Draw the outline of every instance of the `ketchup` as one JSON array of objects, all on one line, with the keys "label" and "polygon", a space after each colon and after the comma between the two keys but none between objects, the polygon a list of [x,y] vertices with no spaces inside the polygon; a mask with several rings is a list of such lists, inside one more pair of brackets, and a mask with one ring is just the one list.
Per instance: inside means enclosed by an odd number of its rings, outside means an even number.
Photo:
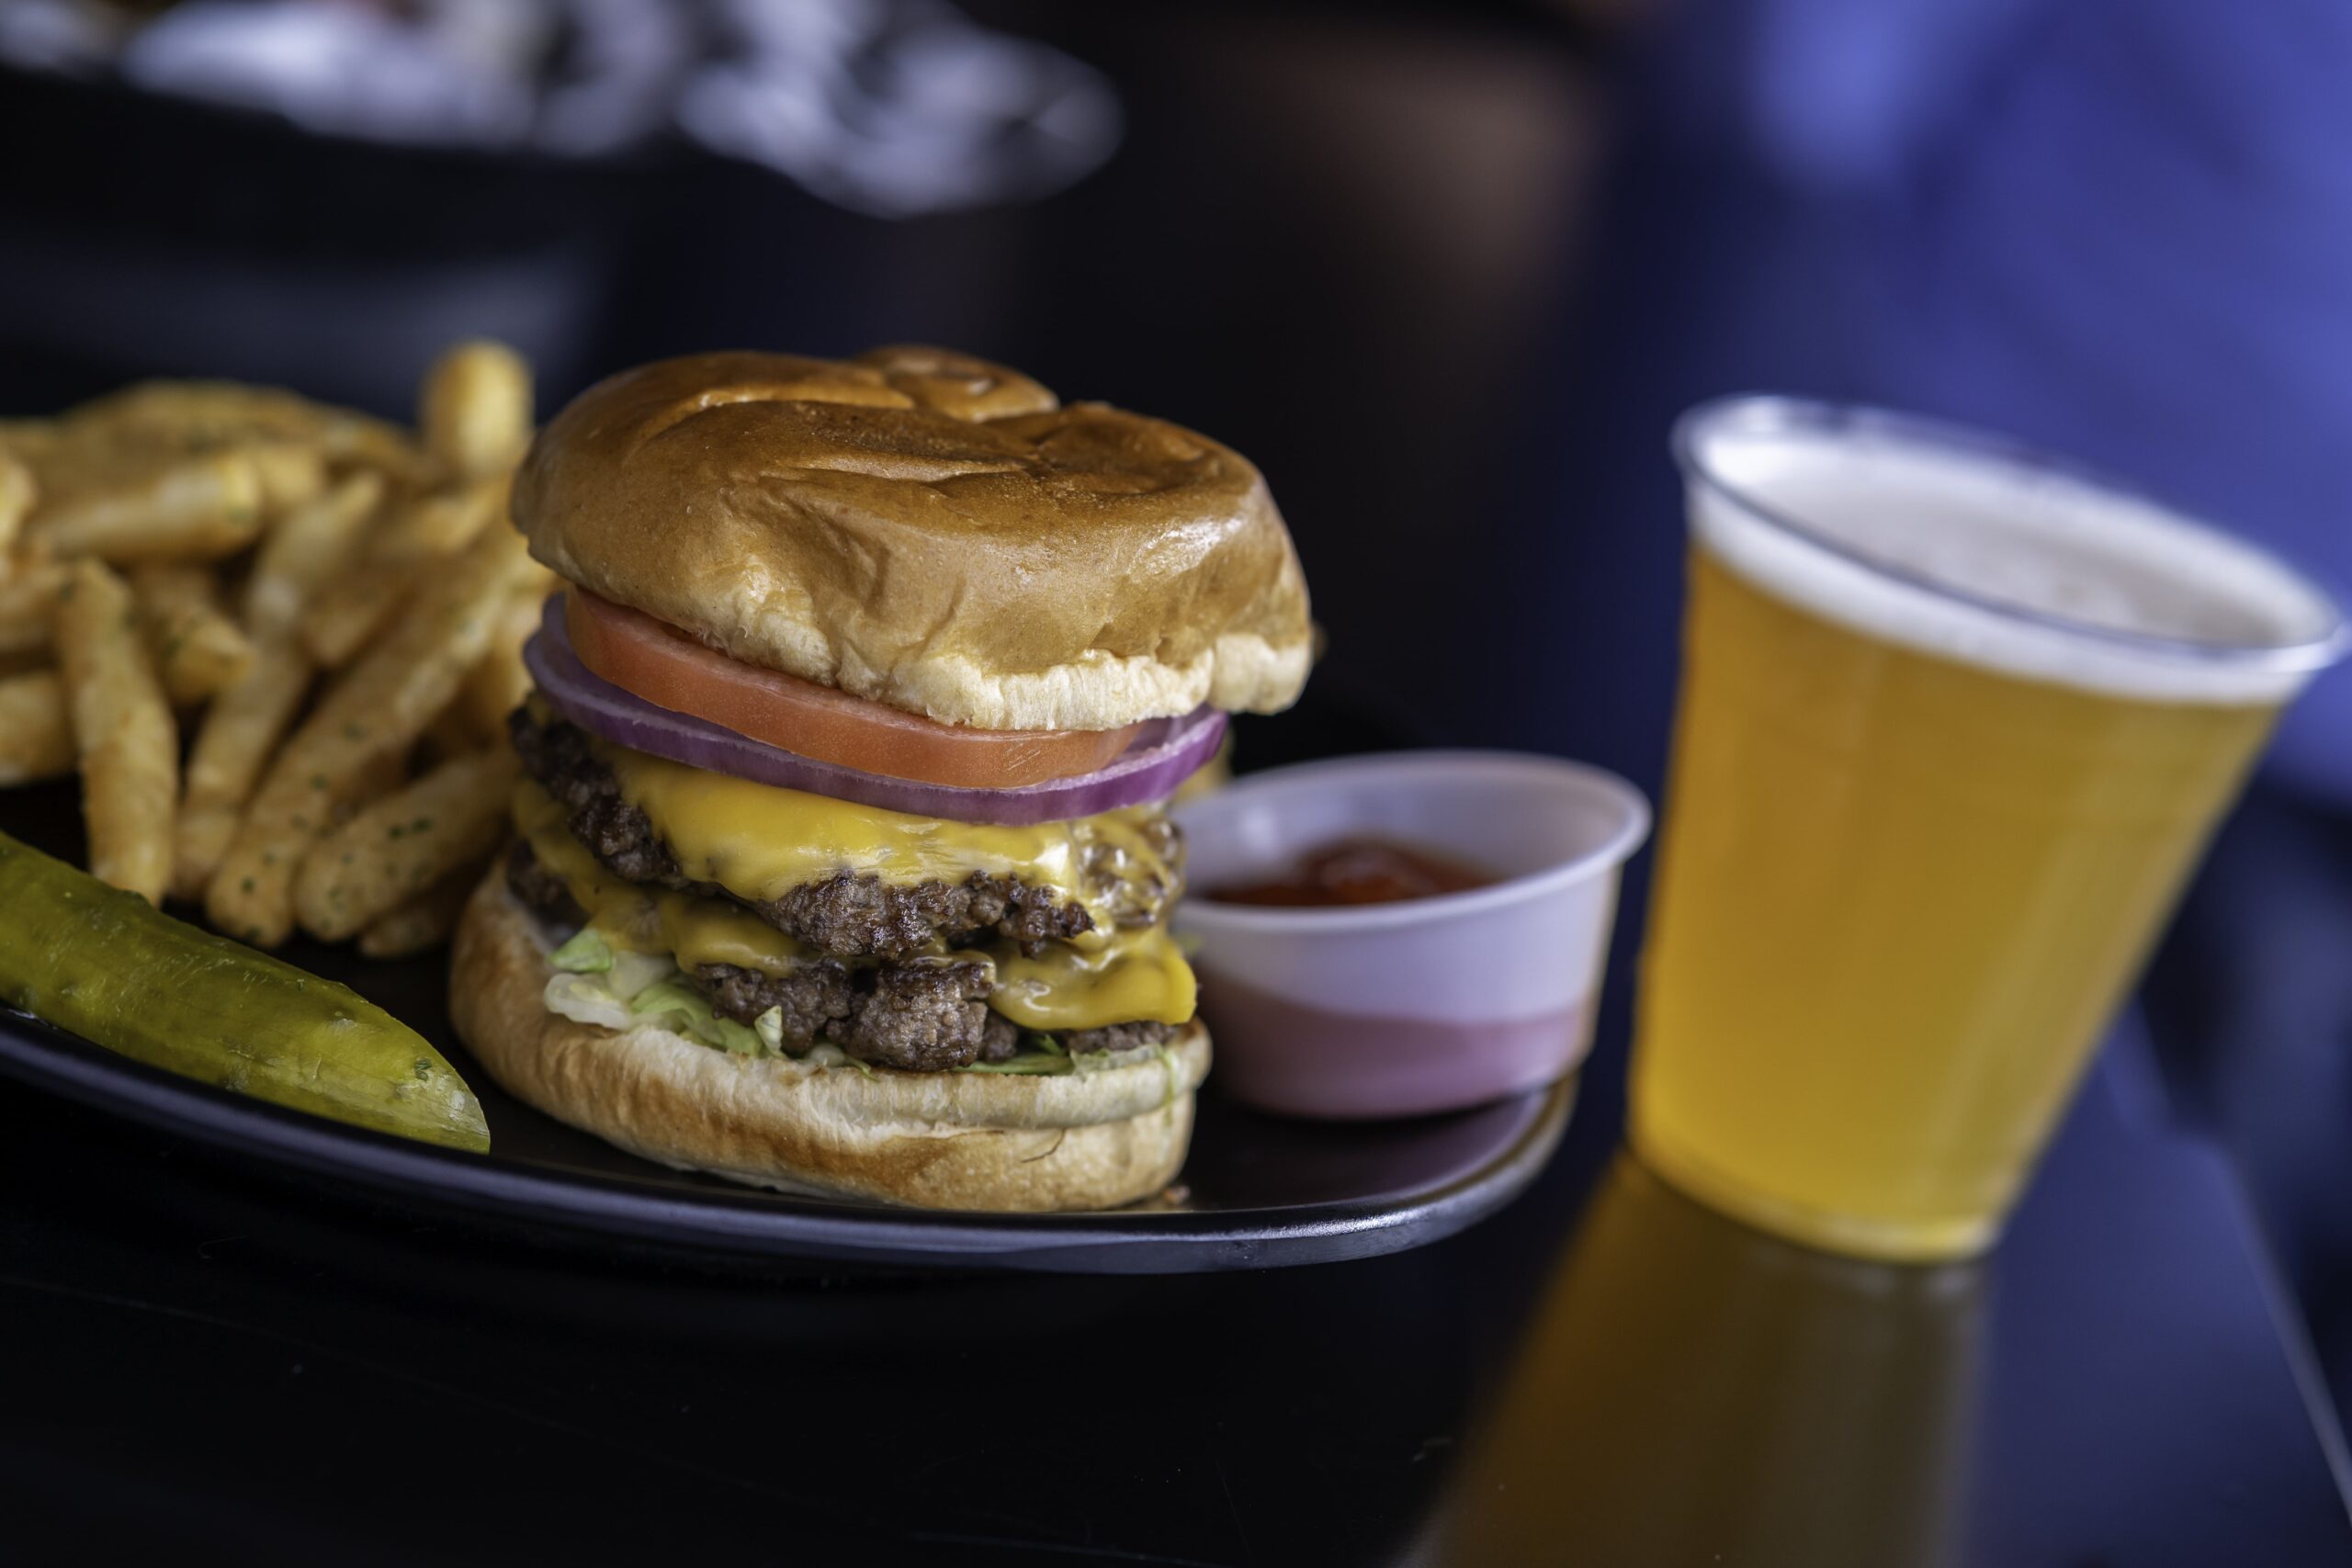
[{"label": "ketchup", "polygon": [[1491,885],[1499,878],[1439,852],[1377,838],[1355,837],[1340,840],[1306,853],[1286,875],[1264,881],[1221,887],[1200,895],[1212,901],[1261,906],[1330,907],[1391,903],[1468,890]]}]

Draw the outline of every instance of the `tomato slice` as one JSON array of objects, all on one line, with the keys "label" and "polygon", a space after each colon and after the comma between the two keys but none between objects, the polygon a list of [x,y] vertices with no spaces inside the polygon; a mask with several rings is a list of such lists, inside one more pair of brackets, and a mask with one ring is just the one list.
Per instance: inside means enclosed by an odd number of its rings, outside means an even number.
[{"label": "tomato slice", "polygon": [[802,756],[889,777],[958,787],[1010,788],[1091,773],[1108,764],[1125,750],[1141,725],[1113,730],[985,730],[913,715],[780,671],[749,665],[699,644],[673,626],[574,587],[567,593],[566,626],[576,656],[588,671],[660,707],[693,716]]}]

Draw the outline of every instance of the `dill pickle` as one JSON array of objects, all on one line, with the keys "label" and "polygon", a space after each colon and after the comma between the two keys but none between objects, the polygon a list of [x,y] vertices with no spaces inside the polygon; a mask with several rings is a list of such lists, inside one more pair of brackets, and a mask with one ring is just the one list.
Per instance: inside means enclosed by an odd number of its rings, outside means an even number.
[{"label": "dill pickle", "polygon": [[0,833],[0,1000],[134,1060],[286,1107],[421,1141],[477,1151],[490,1147],[479,1100],[447,1061],[421,1036],[351,990],[164,914],[143,900]]}]

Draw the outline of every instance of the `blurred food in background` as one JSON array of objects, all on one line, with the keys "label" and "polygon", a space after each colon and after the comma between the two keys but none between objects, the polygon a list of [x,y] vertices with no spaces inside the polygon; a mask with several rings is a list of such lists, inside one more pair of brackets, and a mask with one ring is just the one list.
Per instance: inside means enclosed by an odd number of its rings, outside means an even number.
[{"label": "blurred food in background", "polygon": [[[560,399],[611,365],[723,342],[970,336],[1004,241],[987,215],[1057,191],[1109,157],[1121,134],[1119,100],[1102,76],[1057,50],[976,25],[953,6],[875,0],[438,0],[398,5],[221,0],[131,7],[82,0],[0,0],[0,133],[43,152],[0,168],[0,408],[43,408],[145,375],[220,375],[289,386],[380,413],[401,407],[435,349],[458,337],[492,334],[521,350]],[[910,221],[937,228],[910,252],[897,233]]]},{"label": "blurred food in background", "polygon": [[519,658],[549,581],[504,523],[506,489],[532,431],[532,376],[510,348],[479,340],[447,349],[423,385],[415,431],[284,392],[227,382],[144,382],[51,418],[0,423],[0,784],[23,784],[80,769],[92,871],[158,905],[168,895],[204,907],[218,929],[261,946],[277,946],[294,927],[389,958],[438,945],[453,926],[459,899],[502,840],[514,767],[502,726],[529,686]]},{"label": "blurred food in background", "polygon": [[980,28],[944,0],[410,0],[372,4],[292,0],[188,0],[161,6],[94,0],[8,0],[0,6],[0,59],[30,70],[108,79],[156,93],[275,114],[314,132],[390,143],[585,157],[622,152],[668,132],[777,170],[824,198],[854,210],[899,218],[1044,195],[1089,172],[1106,157],[1119,136],[1118,101],[1099,74],[1056,49]]}]

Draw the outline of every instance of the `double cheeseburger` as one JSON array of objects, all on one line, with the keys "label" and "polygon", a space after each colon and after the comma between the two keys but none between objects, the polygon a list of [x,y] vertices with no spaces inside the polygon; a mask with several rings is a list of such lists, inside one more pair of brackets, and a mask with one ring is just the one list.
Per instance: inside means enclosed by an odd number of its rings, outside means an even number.
[{"label": "double cheeseburger", "polygon": [[1296,699],[1312,659],[1307,599],[1295,551],[1260,474],[1238,453],[1171,424],[1093,403],[1068,406],[1019,373],[939,349],[896,347],[842,362],[748,352],[678,358],[620,374],[585,391],[542,432],[516,479],[513,512],[535,555],[567,581],[526,653],[536,691],[512,722],[522,766],[513,854],[471,899],[456,942],[452,1007],[465,1041],[504,1087],[546,1111],[650,1158],[749,1182],[941,1207],[1046,1210],[1113,1206],[1159,1191],[1181,1168],[1211,1048],[1168,916],[1182,885],[1182,845],[1164,802],[1217,749],[1227,710],[1278,711]]}]

